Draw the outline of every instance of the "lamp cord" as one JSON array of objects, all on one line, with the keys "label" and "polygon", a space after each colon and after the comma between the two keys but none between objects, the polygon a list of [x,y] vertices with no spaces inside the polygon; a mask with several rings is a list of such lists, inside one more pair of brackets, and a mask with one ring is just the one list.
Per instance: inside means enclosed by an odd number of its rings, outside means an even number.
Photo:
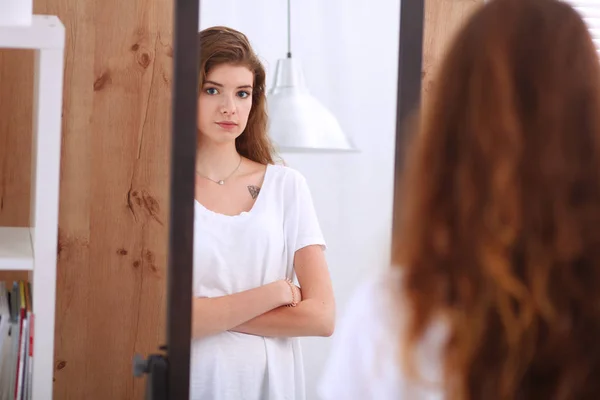
[{"label": "lamp cord", "polygon": [[291,5],[291,0],[288,0],[287,3],[288,7],[287,8],[287,18],[288,38],[288,47],[287,58],[291,58],[291,13],[290,9]]}]

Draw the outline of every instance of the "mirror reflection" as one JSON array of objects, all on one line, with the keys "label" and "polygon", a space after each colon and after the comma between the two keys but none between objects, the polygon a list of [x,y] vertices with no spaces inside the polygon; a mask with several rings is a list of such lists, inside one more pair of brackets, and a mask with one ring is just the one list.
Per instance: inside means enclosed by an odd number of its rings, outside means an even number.
[{"label": "mirror reflection", "polygon": [[[316,399],[319,382],[330,348],[337,318],[355,287],[372,270],[389,264],[393,187],[398,6],[361,7],[342,13],[333,6],[316,2],[292,8],[286,3],[237,1],[201,1],[198,104],[198,141],[196,171],[192,349],[190,377],[191,399]],[[370,34],[359,33],[354,28],[358,22],[373,25]],[[368,49],[378,60],[365,56],[357,48]]]},{"label": "mirror reflection", "polygon": [[200,32],[200,77],[198,103],[198,138],[195,221],[193,326],[192,383],[193,398],[265,398],[285,398],[290,389],[303,398],[303,385],[295,385],[302,377],[301,351],[295,338],[301,336],[331,336],[334,325],[334,302],[327,264],[323,251],[326,246],[305,178],[295,169],[274,163],[274,152],[267,136],[265,71],[244,34],[231,28],[215,27]]}]

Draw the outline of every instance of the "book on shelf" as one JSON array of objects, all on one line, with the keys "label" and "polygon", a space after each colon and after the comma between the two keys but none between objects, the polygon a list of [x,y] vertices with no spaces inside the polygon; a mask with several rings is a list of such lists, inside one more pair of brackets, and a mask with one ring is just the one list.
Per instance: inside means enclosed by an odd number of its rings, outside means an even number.
[{"label": "book on shelf", "polygon": [[8,282],[0,282],[0,400],[31,400],[33,347],[34,317],[32,306],[32,296],[30,283],[22,281]]}]

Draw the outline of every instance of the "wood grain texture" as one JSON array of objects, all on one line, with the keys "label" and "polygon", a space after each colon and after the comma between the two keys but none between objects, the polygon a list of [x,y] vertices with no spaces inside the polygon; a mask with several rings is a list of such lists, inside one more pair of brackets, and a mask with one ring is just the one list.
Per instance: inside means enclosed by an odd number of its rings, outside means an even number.
[{"label": "wood grain texture", "polygon": [[422,101],[426,101],[428,95],[431,91],[435,83],[437,71],[450,44],[453,39],[465,22],[484,2],[483,0],[425,0],[425,14],[423,44],[423,60]]},{"label": "wood grain texture", "polygon": [[[58,15],[65,25],[67,35],[65,68],[59,227],[54,399],[143,399],[145,381],[132,376],[132,358],[135,353],[148,354],[164,343],[166,300],[166,261],[169,205],[168,200],[172,63],[172,0],[39,0],[34,3],[35,13]],[[29,53],[8,57],[0,52],[0,197],[4,204],[0,211],[0,225],[26,226],[28,222],[31,133],[30,99],[32,84]]]},{"label": "wood grain texture", "polygon": [[123,2],[119,0],[90,1],[70,0],[54,13],[64,18],[70,37],[65,75],[68,94],[65,99],[65,122],[60,215],[60,246],[58,289],[59,296],[56,347],[55,397],[79,399],[142,399],[144,382],[132,376],[131,360],[135,352],[144,354],[155,351],[164,340],[169,160],[172,2],[157,0],[138,0]]},{"label": "wood grain texture", "polygon": [[[13,226],[24,227],[29,225],[30,201],[32,126],[33,72],[33,52],[24,50],[12,50],[0,49],[0,226]],[[19,271],[0,271],[0,281],[27,280],[28,276],[27,272]]]}]

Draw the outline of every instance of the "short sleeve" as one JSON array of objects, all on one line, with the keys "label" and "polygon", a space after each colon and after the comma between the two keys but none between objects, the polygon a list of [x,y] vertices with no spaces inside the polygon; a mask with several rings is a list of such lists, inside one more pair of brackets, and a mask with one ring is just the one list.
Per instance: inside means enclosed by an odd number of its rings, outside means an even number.
[{"label": "short sleeve", "polygon": [[293,190],[287,192],[293,198],[287,199],[290,206],[286,223],[289,236],[292,242],[292,249],[293,253],[305,247],[312,245],[321,245],[325,250],[326,246],[309,187],[306,180],[298,171],[290,170],[293,175]]},{"label": "short sleeve", "polygon": [[387,328],[381,317],[382,313],[378,306],[381,301],[381,287],[377,282],[369,281],[358,289],[347,305],[347,309],[334,334],[331,352],[319,385],[318,389],[321,400],[332,400],[342,399],[349,400],[376,399],[380,400],[399,399],[399,389],[398,385],[399,371],[394,356],[398,354],[394,349],[398,340],[397,336]]},{"label": "short sleeve", "polygon": [[[424,386],[407,379],[403,372],[399,345],[404,324],[404,306],[400,301],[398,271],[386,271],[362,283],[348,303],[346,311],[333,336],[332,348],[318,387],[318,391],[321,400],[361,400],[366,399],[389,400],[443,400],[443,395],[437,386]],[[424,353],[418,348],[420,373],[432,382],[438,381],[440,376],[439,364],[440,345],[443,341],[443,330],[435,329],[425,340]]]}]

